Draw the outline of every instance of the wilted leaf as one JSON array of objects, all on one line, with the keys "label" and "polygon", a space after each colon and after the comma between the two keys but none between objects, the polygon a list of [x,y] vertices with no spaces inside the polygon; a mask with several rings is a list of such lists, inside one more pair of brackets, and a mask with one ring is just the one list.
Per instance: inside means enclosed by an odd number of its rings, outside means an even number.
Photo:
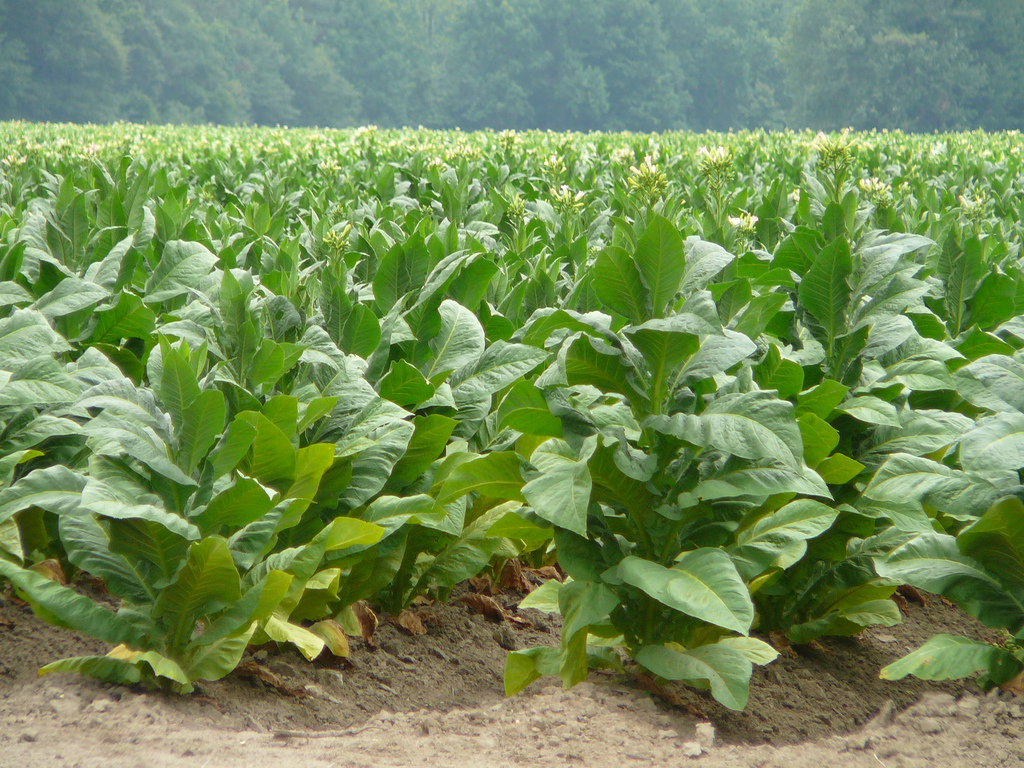
[{"label": "wilted leaf", "polygon": [[506,613],[503,607],[492,598],[481,594],[468,594],[459,598],[461,603],[462,602],[469,606],[474,612],[482,614],[489,620],[497,622],[503,621],[506,617]]},{"label": "wilted leaf", "polygon": [[414,636],[426,634],[427,630],[419,614],[411,610],[403,610],[398,616],[396,620],[399,626]]},{"label": "wilted leaf", "polygon": [[376,615],[370,607],[365,601],[359,601],[351,606],[352,611],[358,622],[362,639],[372,648],[376,648],[376,642],[374,636],[379,623]]}]

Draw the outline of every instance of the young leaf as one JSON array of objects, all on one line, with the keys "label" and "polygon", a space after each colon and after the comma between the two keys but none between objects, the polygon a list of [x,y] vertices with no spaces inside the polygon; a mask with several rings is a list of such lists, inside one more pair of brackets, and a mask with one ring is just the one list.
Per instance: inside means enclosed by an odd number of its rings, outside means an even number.
[{"label": "young leaf", "polygon": [[820,252],[801,281],[798,293],[801,304],[811,313],[824,329],[827,343],[830,348],[838,336],[846,331],[845,315],[851,292],[848,280],[853,270],[849,244],[841,237],[836,239]]},{"label": "young leaf", "polygon": [[674,225],[662,216],[656,214],[649,218],[647,228],[637,243],[634,258],[645,286],[649,292],[653,311],[655,317],[663,317],[667,305],[672,301],[679,290],[686,265],[682,237]]}]

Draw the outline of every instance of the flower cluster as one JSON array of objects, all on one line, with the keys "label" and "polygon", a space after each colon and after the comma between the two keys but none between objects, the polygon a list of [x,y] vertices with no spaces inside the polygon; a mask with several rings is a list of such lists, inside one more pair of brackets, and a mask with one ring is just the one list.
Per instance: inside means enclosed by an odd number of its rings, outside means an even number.
[{"label": "flower cluster", "polygon": [[525,219],[525,205],[523,199],[516,193],[510,199],[504,213],[504,219],[515,228],[519,227]]},{"label": "flower cluster", "polygon": [[879,210],[887,210],[891,208],[893,203],[892,189],[890,185],[875,177],[861,179],[858,185],[860,189],[867,197],[870,202]]},{"label": "flower cluster", "polygon": [[822,170],[834,176],[839,176],[845,173],[853,163],[853,146],[848,135],[848,131],[845,131],[836,136],[828,136],[820,131],[813,142],[811,147],[818,153],[817,167]]},{"label": "flower cluster", "polygon": [[651,156],[647,155],[644,161],[639,167],[631,166],[630,170],[631,174],[628,178],[628,184],[631,190],[638,195],[643,205],[651,208],[663,195],[667,188],[667,177],[653,162]]},{"label": "flower cluster", "polygon": [[324,235],[322,240],[323,246],[326,251],[328,256],[333,259],[339,258],[344,252],[348,245],[350,232],[352,228],[351,224],[347,224],[340,232],[334,229],[327,231]]},{"label": "flower cluster", "polygon": [[563,185],[558,189],[551,188],[550,192],[553,199],[552,204],[556,211],[564,217],[577,214],[583,207],[583,202],[585,194],[582,190],[575,193],[566,185]]},{"label": "flower cluster", "polygon": [[702,146],[698,151],[698,171],[712,191],[718,194],[735,177],[733,152],[722,145],[710,150]]},{"label": "flower cluster", "polygon": [[744,214],[740,216],[732,216],[728,217],[729,224],[736,228],[737,232],[743,236],[752,238],[756,233],[756,226],[759,220],[758,216],[751,214]]}]

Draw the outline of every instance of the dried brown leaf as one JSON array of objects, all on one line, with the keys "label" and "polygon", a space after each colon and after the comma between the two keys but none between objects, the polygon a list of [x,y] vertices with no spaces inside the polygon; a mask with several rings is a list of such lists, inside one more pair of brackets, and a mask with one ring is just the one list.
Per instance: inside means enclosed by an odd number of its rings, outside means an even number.
[{"label": "dried brown leaf", "polygon": [[379,623],[376,615],[370,607],[365,601],[359,601],[351,606],[353,612],[356,617],[360,627],[360,633],[364,641],[371,647],[375,648],[377,644],[374,638],[375,633]]},{"label": "dried brown leaf", "polygon": [[531,628],[534,626],[532,622],[525,618],[517,615],[506,614],[506,618],[511,622],[515,624],[524,628]]},{"label": "dried brown leaf", "polygon": [[422,621],[433,626],[439,626],[443,624],[442,620],[433,610],[421,610],[418,614]]},{"label": "dried brown leaf", "polygon": [[67,586],[67,580],[59,561],[55,559],[47,559],[35,565],[31,566],[30,570],[34,571],[42,576],[63,586]]},{"label": "dried brown leaf", "polygon": [[495,593],[494,586],[490,576],[486,574],[469,578],[470,584],[474,591],[481,594],[490,595]]},{"label": "dried brown leaf", "polygon": [[421,635],[426,634],[427,630],[419,614],[411,610],[402,610],[396,620],[399,626],[408,632],[413,635]]},{"label": "dried brown leaf", "polygon": [[699,708],[685,701],[673,691],[659,684],[648,674],[641,672],[637,676],[637,681],[640,688],[649,692],[671,706],[685,710],[690,714],[701,719],[708,719],[707,715]]},{"label": "dried brown leaf", "polygon": [[768,635],[770,644],[782,655],[792,658],[797,658],[798,654],[793,648],[790,642],[783,632],[776,631],[771,631]]},{"label": "dried brown leaf", "polygon": [[1000,686],[1001,690],[1018,695],[1024,695],[1024,671],[1008,682]]},{"label": "dried brown leaf", "polygon": [[499,579],[500,586],[504,589],[513,590],[524,593],[530,593],[535,587],[529,580],[524,572],[521,564],[518,559],[511,559],[506,562],[501,571]]},{"label": "dried brown leaf", "polygon": [[256,679],[273,688],[284,695],[297,698],[308,696],[307,692],[300,686],[291,685],[278,675],[252,659],[245,659],[235,669],[235,674]]},{"label": "dried brown leaf", "polygon": [[527,573],[534,576],[539,579],[542,583],[547,580],[554,579],[560,582],[564,582],[564,577],[556,566],[544,566],[539,568],[531,568],[525,569]]},{"label": "dried brown leaf", "polygon": [[503,607],[492,598],[484,595],[476,594],[468,594],[461,597],[459,600],[469,606],[473,611],[483,614],[488,620],[500,622],[506,618],[506,613]]},{"label": "dried brown leaf", "polygon": [[912,586],[904,584],[897,587],[897,593],[901,595],[908,600],[915,602],[924,607],[928,607],[928,601],[922,592]]}]

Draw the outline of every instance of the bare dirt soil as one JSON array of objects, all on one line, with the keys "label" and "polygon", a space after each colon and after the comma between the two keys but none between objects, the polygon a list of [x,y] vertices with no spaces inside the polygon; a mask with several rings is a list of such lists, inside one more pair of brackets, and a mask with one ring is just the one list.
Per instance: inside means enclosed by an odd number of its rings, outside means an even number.
[{"label": "bare dirt soil", "polygon": [[[296,655],[269,647],[259,650],[242,665],[262,676],[235,674],[186,696],[105,685],[72,676],[35,674],[40,665],[64,656],[106,652],[102,644],[45,624],[15,600],[0,595],[0,766],[231,768],[246,766],[468,766],[573,765],[608,768],[636,765],[783,768],[903,768],[1024,766],[1024,702],[1005,695],[980,696],[972,684],[879,681],[877,670],[939,631],[985,637],[984,629],[933,597],[926,606],[910,603],[901,626],[870,631],[855,639],[830,639],[756,671],[746,712],[729,712],[701,693],[675,686],[668,696],[687,706],[673,706],[641,689],[633,676],[599,672],[569,692],[541,679],[518,697],[503,698],[501,677],[506,648],[558,642],[558,626],[535,611],[522,611],[534,627],[490,622],[459,602],[425,608],[427,635],[413,636],[386,620],[376,634],[377,649],[355,640],[348,662],[331,659],[309,664]],[[505,594],[497,598],[514,614],[517,598]]]}]

